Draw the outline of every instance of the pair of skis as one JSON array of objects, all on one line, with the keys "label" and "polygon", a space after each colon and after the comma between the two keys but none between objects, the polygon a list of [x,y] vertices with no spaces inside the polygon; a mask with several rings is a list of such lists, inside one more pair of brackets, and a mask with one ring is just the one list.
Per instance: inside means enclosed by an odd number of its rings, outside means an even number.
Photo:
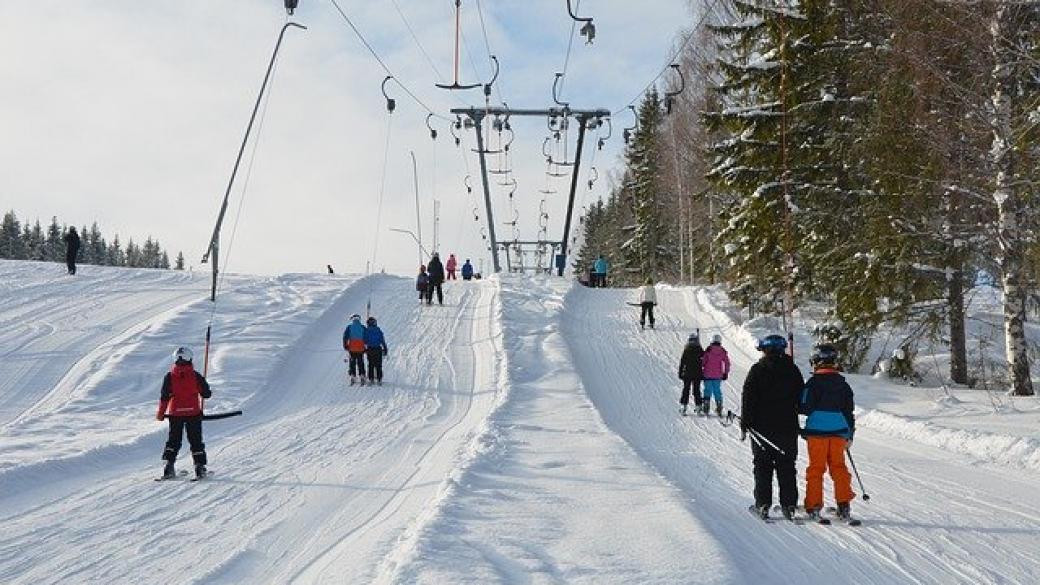
[{"label": "pair of skis", "polygon": [[[161,482],[175,480],[182,480],[186,478],[189,472],[186,470],[182,469],[175,475],[170,477],[162,476],[154,478],[154,481]],[[212,470],[207,469],[205,476],[198,476],[190,478],[188,481],[192,482],[196,482],[209,477],[213,474]]]},{"label": "pair of skis", "polygon": [[[825,516],[821,515],[815,519],[808,516],[796,516],[790,519],[783,517],[763,516],[755,506],[751,505],[748,509],[750,513],[759,519],[769,524],[775,523],[779,521],[786,521],[798,525],[809,523],[813,523],[821,525],[830,525],[835,522],[844,524],[854,527],[862,525],[862,521],[854,517],[842,518],[836,514],[836,509],[832,507],[825,508],[829,515]],[[780,511],[780,506],[773,507],[774,512]]]}]

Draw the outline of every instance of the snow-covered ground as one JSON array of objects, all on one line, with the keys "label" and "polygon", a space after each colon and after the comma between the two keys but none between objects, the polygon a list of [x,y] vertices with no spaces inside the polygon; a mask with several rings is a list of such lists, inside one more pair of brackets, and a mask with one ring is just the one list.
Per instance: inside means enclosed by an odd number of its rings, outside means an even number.
[{"label": "snow-covered ground", "polygon": [[[740,381],[754,359],[754,328],[745,329],[710,289],[661,287],[657,331],[638,331],[632,291],[587,289],[556,279],[499,278],[446,285],[446,306],[419,306],[409,278],[288,274],[273,278],[228,275],[216,307],[207,300],[209,275],[85,266],[71,278],[56,264],[0,262],[0,508],[0,582],[5,583],[597,583],[1035,583],[1040,575],[1040,517],[1033,502],[1040,485],[1040,411],[1034,398],[994,403],[986,392],[905,387],[865,376],[851,376],[860,409],[854,456],[872,500],[853,504],[863,527],[764,525],[745,511],[751,496],[750,449],[716,419],[678,417],[677,363],[684,339],[694,329],[723,335],[736,367],[724,392],[730,409],[738,410]],[[215,390],[206,410],[243,409],[244,416],[205,423],[206,441],[214,476],[205,482],[156,482],[166,425],[153,421],[160,381],[176,345],[200,348],[211,313],[215,329],[209,376]],[[339,339],[347,318],[370,303],[390,346],[383,387],[349,387]]]}]

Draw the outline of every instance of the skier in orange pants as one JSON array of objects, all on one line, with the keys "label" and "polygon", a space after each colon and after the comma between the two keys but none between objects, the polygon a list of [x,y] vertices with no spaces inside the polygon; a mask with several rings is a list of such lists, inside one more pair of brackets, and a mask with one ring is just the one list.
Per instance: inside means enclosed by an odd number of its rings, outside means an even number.
[{"label": "skier in orange pants", "polygon": [[855,428],[853,391],[838,369],[838,351],[832,345],[820,345],[814,348],[810,361],[815,370],[803,389],[799,412],[808,416],[802,434],[808,444],[809,465],[806,471],[806,487],[804,504],[807,514],[814,519],[818,518],[823,505],[823,478],[825,471],[829,471],[833,483],[838,517],[844,520],[851,519],[850,501],[856,497],[851,485],[852,478],[845,462],[845,450],[851,445]]}]

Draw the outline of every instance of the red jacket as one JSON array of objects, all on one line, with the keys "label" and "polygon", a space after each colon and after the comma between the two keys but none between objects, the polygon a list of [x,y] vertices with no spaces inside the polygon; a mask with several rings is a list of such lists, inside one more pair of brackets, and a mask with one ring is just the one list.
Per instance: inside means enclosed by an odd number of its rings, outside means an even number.
[{"label": "red jacket", "polygon": [[207,382],[203,376],[194,370],[192,364],[187,362],[177,362],[165,376],[162,387],[158,414],[165,416],[197,416],[202,414],[202,399],[211,397],[211,391]]}]

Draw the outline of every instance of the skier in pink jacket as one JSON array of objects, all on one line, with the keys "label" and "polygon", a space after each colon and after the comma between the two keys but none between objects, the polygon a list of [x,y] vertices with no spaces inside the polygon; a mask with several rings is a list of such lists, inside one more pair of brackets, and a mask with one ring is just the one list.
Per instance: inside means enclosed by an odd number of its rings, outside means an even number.
[{"label": "skier in pink jacket", "polygon": [[722,381],[727,379],[730,369],[730,362],[726,351],[721,344],[721,338],[720,334],[714,334],[711,343],[705,351],[701,359],[702,363],[704,394],[702,406],[702,411],[706,416],[710,411],[710,405],[711,397],[714,396],[716,403],[716,414],[721,417],[723,408],[723,400],[721,388]]}]

